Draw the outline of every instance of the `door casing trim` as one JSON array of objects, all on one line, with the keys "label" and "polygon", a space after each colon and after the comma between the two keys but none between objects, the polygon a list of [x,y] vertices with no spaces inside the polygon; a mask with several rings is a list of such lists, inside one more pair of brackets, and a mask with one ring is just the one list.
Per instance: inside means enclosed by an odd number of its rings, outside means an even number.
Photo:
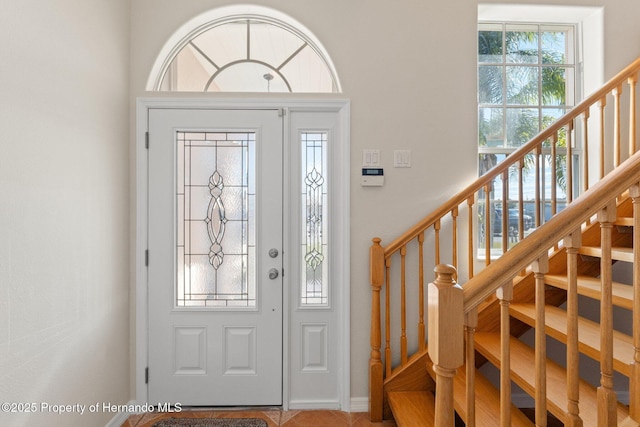
[{"label": "door casing trim", "polygon": [[[284,132],[285,146],[290,135],[289,111],[315,112],[328,111],[337,113],[340,118],[340,146],[333,148],[341,151],[331,168],[334,179],[344,184],[333,190],[338,192],[334,198],[337,208],[333,213],[333,226],[337,231],[333,245],[334,251],[340,251],[343,262],[333,266],[333,277],[337,283],[350,284],[350,100],[343,98],[231,98],[177,97],[166,97],[138,98],[136,102],[136,128],[133,165],[132,200],[135,207],[135,216],[132,221],[132,228],[135,232],[133,260],[135,266],[134,301],[131,305],[136,324],[132,329],[131,345],[135,366],[132,386],[136,402],[160,403],[148,402],[148,391],[146,382],[148,353],[148,314],[147,269],[145,260],[148,238],[148,206],[146,133],[148,128],[148,110],[153,109],[282,109],[284,113]],[[350,412],[350,286],[342,286],[336,291],[338,318],[340,335],[338,339],[339,386],[338,395],[340,410]],[[296,307],[288,292],[283,292],[283,409],[288,410],[290,405],[289,388],[290,332],[290,311]],[[293,267],[285,257],[284,262],[285,271]],[[284,242],[290,242],[288,234],[285,230]],[[285,210],[292,209],[285,200]]]}]

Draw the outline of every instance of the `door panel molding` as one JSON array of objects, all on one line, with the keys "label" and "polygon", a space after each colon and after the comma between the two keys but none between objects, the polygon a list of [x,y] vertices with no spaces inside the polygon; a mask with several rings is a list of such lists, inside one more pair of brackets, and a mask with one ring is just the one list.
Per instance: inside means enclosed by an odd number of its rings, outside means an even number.
[{"label": "door panel molding", "polygon": [[[292,112],[335,112],[341,125],[337,129],[339,144],[333,148],[335,153],[331,169],[332,179],[339,184],[332,190],[336,193],[332,196],[333,216],[333,247],[332,260],[339,259],[340,263],[333,261],[332,280],[341,285],[336,288],[331,310],[336,312],[335,342],[336,349],[328,349],[336,354],[336,366],[330,367],[338,373],[339,382],[335,400],[310,397],[290,397],[291,375],[292,357],[301,360],[301,349],[291,349],[293,329],[293,313],[297,308],[298,302],[292,299],[291,292],[283,292],[283,366],[283,408],[337,408],[350,411],[350,325],[349,318],[350,296],[350,243],[349,239],[350,167],[349,135],[350,101],[342,98],[304,99],[268,98],[209,98],[199,97],[189,98],[168,96],[161,98],[138,98],[136,104],[136,128],[135,145],[132,149],[135,160],[133,165],[132,196],[135,202],[135,216],[132,221],[132,229],[135,233],[133,260],[135,265],[135,287],[131,288],[135,299],[132,345],[135,350],[135,372],[134,383],[136,402],[148,402],[148,392],[145,380],[148,356],[148,316],[147,269],[145,263],[148,238],[147,231],[148,212],[147,199],[148,195],[147,180],[148,168],[145,144],[150,109],[156,108],[179,109],[234,109],[249,110],[278,108],[284,115],[284,129],[285,147],[289,146],[291,129],[290,117]],[[284,182],[290,182],[292,173],[286,166],[292,162],[290,150],[284,149]],[[284,272],[293,271],[297,261],[285,256],[283,260]],[[290,231],[285,229],[283,253],[290,254]],[[291,212],[292,202],[285,197],[284,204],[285,212]]]}]

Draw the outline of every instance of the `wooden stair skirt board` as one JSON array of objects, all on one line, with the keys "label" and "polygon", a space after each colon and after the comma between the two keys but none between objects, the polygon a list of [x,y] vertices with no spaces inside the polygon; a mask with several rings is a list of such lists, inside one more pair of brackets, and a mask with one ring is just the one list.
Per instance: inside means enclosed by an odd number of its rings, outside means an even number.
[{"label": "wooden stair skirt board", "polygon": [[[388,393],[389,403],[397,425],[401,427],[434,426],[435,402],[433,393],[427,391],[398,391]],[[500,400],[499,391],[476,369],[475,385],[476,395],[475,401],[476,407],[476,427],[495,427],[497,422],[496,415],[500,413]],[[466,405],[466,387],[465,366],[458,369],[454,381],[454,405],[456,412],[463,421],[467,422]],[[511,426],[516,427],[530,427],[534,425],[522,412],[512,405],[511,411],[512,415]]]},{"label": "wooden stair skirt board", "polygon": [[[535,396],[535,370],[531,368],[535,365],[535,354],[533,349],[513,336],[510,340],[511,358],[511,374],[512,380],[531,396]],[[564,423],[567,407],[567,396],[566,373],[564,368],[552,361],[547,359],[546,370],[547,392],[547,410]],[[595,388],[581,379],[579,393],[580,397],[579,412],[585,426],[597,426],[597,393]],[[476,350],[489,360],[492,364],[499,368],[500,364],[500,335],[496,333],[476,333],[475,338]],[[623,404],[617,405],[618,424],[628,417],[628,410]]]}]

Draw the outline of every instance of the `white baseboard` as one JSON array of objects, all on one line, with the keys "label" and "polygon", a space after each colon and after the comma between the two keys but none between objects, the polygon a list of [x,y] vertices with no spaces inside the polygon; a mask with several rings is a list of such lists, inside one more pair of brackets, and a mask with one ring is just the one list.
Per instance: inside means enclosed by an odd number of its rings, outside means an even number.
[{"label": "white baseboard", "polygon": [[342,409],[340,404],[338,401],[332,400],[327,401],[323,400],[293,400],[289,402],[289,410],[308,410],[319,409],[338,410]]},{"label": "white baseboard", "polygon": [[350,400],[350,412],[355,413],[368,412],[369,410],[369,398],[367,397],[352,397]]},{"label": "white baseboard", "polygon": [[[130,416],[136,414],[133,412],[119,412],[104,426],[107,427],[121,427],[122,425]],[[136,402],[132,400],[127,403],[127,406],[131,406],[131,407],[136,405]]]}]

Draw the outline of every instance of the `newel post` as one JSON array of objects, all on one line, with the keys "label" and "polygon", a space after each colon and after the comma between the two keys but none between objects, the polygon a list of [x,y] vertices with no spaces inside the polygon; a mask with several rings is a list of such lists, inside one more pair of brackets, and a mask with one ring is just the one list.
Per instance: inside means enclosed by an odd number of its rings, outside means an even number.
[{"label": "newel post", "polygon": [[371,331],[370,343],[371,349],[369,367],[369,412],[370,420],[375,422],[383,420],[383,367],[381,359],[381,315],[380,292],[384,283],[385,271],[384,250],[380,244],[381,238],[374,238],[373,243],[370,249],[370,282],[372,290]]},{"label": "newel post", "polygon": [[453,381],[457,368],[464,364],[464,318],[463,295],[462,287],[453,280],[456,270],[452,265],[439,265],[435,268],[436,280],[428,285],[428,332],[429,354],[434,364],[433,368],[436,374],[436,392],[435,425],[441,427],[454,427],[455,421],[453,391]]}]

